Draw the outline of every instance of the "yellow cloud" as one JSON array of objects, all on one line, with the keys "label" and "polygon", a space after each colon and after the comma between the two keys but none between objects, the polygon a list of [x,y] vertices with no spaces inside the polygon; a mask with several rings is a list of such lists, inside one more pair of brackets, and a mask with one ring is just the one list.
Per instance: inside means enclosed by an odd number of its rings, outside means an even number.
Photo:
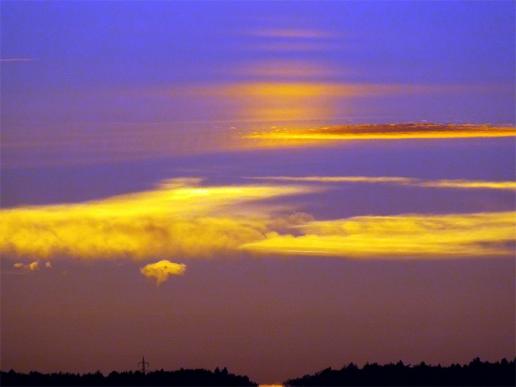
[{"label": "yellow cloud", "polygon": [[158,286],[162,283],[166,281],[171,276],[180,276],[184,274],[186,270],[186,265],[177,263],[171,262],[167,260],[160,260],[160,261],[146,265],[140,269],[140,272],[146,277],[155,279]]},{"label": "yellow cloud", "polygon": [[477,180],[479,181],[471,180],[437,180],[433,181],[420,182],[419,185],[424,187],[441,188],[473,189],[484,189],[507,190],[516,190],[516,181],[491,181]]},{"label": "yellow cloud", "polygon": [[516,211],[488,213],[433,215],[364,216],[325,221],[314,221],[298,227],[302,235],[269,233],[266,239],[248,243],[240,247],[244,250],[265,254],[336,256],[354,258],[431,258],[487,256],[511,256],[514,252]]},{"label": "yellow cloud", "polygon": [[199,179],[184,179],[164,182],[154,190],[83,203],[42,206],[31,206],[0,210],[0,254],[8,256],[33,257],[44,259],[60,256],[70,256],[88,259],[105,259],[114,258],[147,259],[157,256],[207,257],[217,253],[234,251],[242,244],[263,238],[270,225],[277,221],[271,215],[271,209],[254,205],[255,201],[312,191],[306,187],[262,185],[199,186]]},{"label": "yellow cloud", "polygon": [[[278,197],[319,191],[319,187],[309,187],[301,185],[249,185],[201,186],[199,179],[178,179],[165,182],[153,190],[76,204],[22,207],[0,210],[0,255],[12,257],[33,257],[39,260],[60,257],[72,257],[86,259],[102,259],[125,258],[136,260],[147,260],[157,256],[165,258],[172,257],[197,258],[238,254],[244,251],[274,255],[303,255],[357,257],[365,258],[386,257],[408,258],[415,257],[431,258],[467,256],[511,255],[515,232],[515,212],[507,212],[440,215],[417,214],[388,216],[364,216],[345,219],[315,221],[311,215],[300,212],[292,213],[287,205],[273,205],[259,202]],[[377,177],[372,182],[404,184],[411,178]],[[36,261],[31,264],[14,264],[19,269],[36,270],[42,266]],[[349,177],[344,181],[367,182],[369,177]]]},{"label": "yellow cloud", "polygon": [[329,143],[333,142],[355,140],[389,140],[412,139],[480,138],[491,137],[516,137],[516,129],[512,126],[504,126],[457,124],[410,123],[408,124],[371,124],[347,125],[309,129],[294,129],[288,128],[269,131],[256,132],[243,136],[247,139],[260,140],[254,146],[273,147],[293,146],[297,145]]},{"label": "yellow cloud", "polygon": [[511,190],[512,191],[516,190],[516,181],[500,181],[470,180],[458,179],[454,180],[448,179],[428,180],[408,177],[384,176],[272,176],[268,177],[254,177],[250,179],[274,181],[301,182],[334,183],[357,183],[380,184],[389,184],[406,185],[431,188],[475,189]]}]

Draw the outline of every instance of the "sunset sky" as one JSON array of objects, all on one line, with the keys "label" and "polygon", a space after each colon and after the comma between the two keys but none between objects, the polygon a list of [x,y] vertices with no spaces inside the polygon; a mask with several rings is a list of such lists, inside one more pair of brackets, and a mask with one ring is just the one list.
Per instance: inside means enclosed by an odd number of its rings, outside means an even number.
[{"label": "sunset sky", "polygon": [[253,1],[151,2],[1,2],[1,173],[0,246],[1,288],[1,369],[86,372],[136,369],[143,354],[153,369],[226,367],[261,383],[273,383],[331,366],[395,361],[436,363],[467,362],[477,356],[489,361],[515,357],[515,69],[515,10],[513,1],[329,2]]}]

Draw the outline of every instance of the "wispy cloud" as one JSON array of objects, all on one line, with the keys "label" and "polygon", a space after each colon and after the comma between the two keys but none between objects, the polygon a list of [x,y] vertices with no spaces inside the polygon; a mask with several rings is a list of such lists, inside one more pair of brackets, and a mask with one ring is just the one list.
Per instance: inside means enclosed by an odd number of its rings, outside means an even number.
[{"label": "wispy cloud", "polygon": [[276,51],[280,53],[295,51],[303,52],[308,51],[320,51],[340,48],[336,40],[336,35],[327,30],[310,28],[265,28],[261,29],[248,31],[248,35],[258,38],[258,42],[250,46],[250,49],[264,51]]},{"label": "wispy cloud", "polygon": [[30,62],[34,61],[34,59],[29,57],[6,57],[4,58],[0,58],[0,63],[15,63],[26,62]]},{"label": "wispy cloud", "polygon": [[160,261],[153,263],[148,264],[142,267],[140,271],[145,277],[150,278],[155,280],[158,286],[162,283],[166,281],[172,276],[183,276],[186,270],[186,265],[177,263],[171,262],[167,260],[160,260]]},{"label": "wispy cloud", "polygon": [[303,40],[312,39],[321,39],[333,37],[334,35],[327,31],[319,29],[307,28],[263,28],[249,31],[248,35],[255,36],[264,38],[283,39],[299,39]]},{"label": "wispy cloud", "polygon": [[235,70],[233,68],[231,72],[241,74],[252,79],[263,79],[274,80],[279,82],[287,80],[299,79],[304,81],[322,79],[330,79],[342,73],[348,74],[351,72],[348,68],[343,70],[326,64],[313,61],[301,60],[273,59],[271,60],[256,61]]},{"label": "wispy cloud", "polygon": [[320,256],[330,256],[363,259],[384,259],[389,258],[400,259],[410,259],[425,258],[436,259],[450,257],[499,256],[513,256],[515,240],[516,212],[433,215],[414,214],[390,216],[365,216],[325,221],[315,221],[296,227],[303,235],[269,233],[265,239],[245,244],[241,248],[245,250],[265,254]]},{"label": "wispy cloud", "polygon": [[384,176],[271,176],[267,177],[252,177],[249,179],[261,180],[291,182],[318,183],[349,183],[372,184],[390,184],[431,188],[471,189],[483,189],[516,191],[516,181],[488,181],[484,180],[444,179],[430,180],[406,177]]},{"label": "wispy cloud", "polygon": [[465,138],[510,137],[516,137],[516,128],[510,125],[504,126],[489,125],[455,124],[411,123],[405,124],[367,124],[345,125],[307,129],[295,129],[289,128],[251,133],[243,136],[248,139],[257,140],[255,146],[276,147],[327,143],[354,140],[389,140],[412,139],[442,139]]}]

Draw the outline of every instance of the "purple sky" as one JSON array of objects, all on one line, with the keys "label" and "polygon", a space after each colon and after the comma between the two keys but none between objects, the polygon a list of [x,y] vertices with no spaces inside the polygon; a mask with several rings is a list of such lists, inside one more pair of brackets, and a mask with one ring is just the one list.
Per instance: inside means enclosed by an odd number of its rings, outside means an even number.
[{"label": "purple sky", "polygon": [[[66,243],[66,227],[82,226],[82,214],[94,220],[99,208],[88,202],[83,213],[72,206],[33,207],[108,199],[140,207],[115,195],[132,194],[143,200],[163,180],[184,177],[203,177],[200,187],[266,186],[266,182],[249,178],[269,176],[334,176],[407,177],[434,184],[440,180],[500,182],[514,181],[514,138],[450,138],[347,141],[285,147],[277,144],[269,148],[241,139],[250,132],[356,123],[442,122],[515,126],[514,2],[482,2],[296,2],[25,2],[3,1],[1,20],[1,219],[6,237],[0,237],[2,289],[1,369],[78,371],[134,369],[143,353],[153,368],[226,367],[261,382],[275,382],[345,362],[466,362],[477,356],[490,360],[514,356],[514,258],[508,254],[413,255],[387,249],[379,256],[287,254],[280,250],[263,254],[235,249],[209,251],[209,257],[163,249],[153,257],[120,256],[99,248],[98,257],[86,256],[74,245],[44,253],[45,246]],[[430,188],[423,185],[315,182],[298,195],[268,195],[254,203],[231,202],[218,208],[211,193],[194,205],[206,205],[212,213],[195,208],[180,215],[193,223],[224,216],[238,220],[237,211],[272,217],[274,226],[259,224],[263,239],[273,239],[271,232],[287,233],[280,224],[302,213],[322,223],[364,216],[448,215],[500,214],[514,210],[514,189]],[[143,265],[163,259],[188,265],[186,273],[157,286],[138,271]],[[477,246],[512,246],[514,238],[491,239],[488,228]],[[301,237],[309,223],[287,227],[289,237]],[[30,251],[23,232],[42,246]],[[214,234],[213,240],[231,239],[232,235]],[[145,214],[157,222],[161,214]],[[46,210],[33,220],[30,213]],[[293,184],[276,182],[282,189]],[[26,265],[40,261],[35,270]]]}]

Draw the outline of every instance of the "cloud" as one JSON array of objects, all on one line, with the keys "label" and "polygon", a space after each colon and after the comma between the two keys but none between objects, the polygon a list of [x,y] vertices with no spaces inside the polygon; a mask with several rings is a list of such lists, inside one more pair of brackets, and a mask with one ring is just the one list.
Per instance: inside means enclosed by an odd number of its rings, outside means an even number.
[{"label": "cloud", "polygon": [[261,180],[312,183],[354,183],[377,184],[390,184],[431,188],[471,189],[480,189],[503,190],[516,191],[516,181],[492,181],[480,180],[448,179],[428,180],[416,178],[388,176],[389,177],[379,176],[272,176],[268,177],[252,177],[249,179]]},{"label": "cloud", "polygon": [[263,204],[259,206],[254,202],[283,196],[315,191],[311,188],[295,186],[257,185],[200,186],[200,179],[177,179],[163,182],[153,190],[82,203],[41,206],[31,206],[0,210],[0,254],[6,256],[25,257],[29,256],[44,259],[67,256],[85,259],[100,259],[123,258],[138,260],[150,259],[157,256],[209,257],[217,253],[233,254],[241,244],[263,238],[269,227],[277,221],[272,214],[272,209]]},{"label": "cloud", "polygon": [[440,188],[470,189],[484,189],[505,190],[509,190],[516,191],[516,181],[504,181],[464,180],[436,180],[434,181],[423,181],[418,184],[423,187]]},{"label": "cloud", "polygon": [[516,217],[516,212],[495,212],[487,213],[433,215],[415,214],[388,216],[364,216],[324,221],[313,221],[297,227],[301,235],[269,233],[265,239],[245,244],[240,249],[263,254],[321,256],[331,256],[362,259],[387,258],[405,259],[422,258],[436,259],[450,257],[501,256],[510,256],[514,253]]},{"label": "cloud", "polygon": [[341,42],[337,38],[338,36],[330,32],[321,29],[307,28],[262,28],[264,29],[251,30],[247,34],[258,39],[258,41],[245,47],[255,50],[275,51],[280,52],[297,51],[301,52],[312,51],[322,51],[333,50],[341,48]]},{"label": "cloud", "polygon": [[516,137],[516,129],[512,126],[476,125],[468,124],[445,124],[423,123],[408,123],[404,124],[366,124],[346,125],[307,129],[277,129],[270,131],[264,131],[247,134],[243,137],[257,141],[256,147],[277,147],[327,143],[354,140],[389,140],[412,139],[435,139],[468,138],[507,137]]},{"label": "cloud", "polygon": [[34,61],[34,59],[29,57],[7,57],[5,58],[0,58],[0,63],[15,63],[26,62],[30,62]]},{"label": "cloud", "polygon": [[168,280],[169,277],[174,276],[183,276],[186,270],[186,265],[177,263],[171,262],[167,260],[161,260],[154,263],[148,264],[140,268],[140,272],[147,278],[154,278],[158,286],[162,283]]},{"label": "cloud", "polygon": [[244,66],[231,70],[231,73],[237,73],[252,79],[274,80],[279,82],[284,81],[301,80],[305,81],[310,80],[331,79],[342,73],[349,74],[351,70],[338,68],[322,63],[314,61],[300,60],[270,59],[268,60],[256,61]]},{"label": "cloud", "polygon": [[[36,271],[40,269],[41,268],[40,263],[39,261],[32,261],[34,262],[26,263],[28,264],[18,262],[13,264],[13,267],[16,269],[28,271]],[[52,268],[52,266],[51,262],[46,261],[48,262],[45,262],[44,267],[48,269]]]},{"label": "cloud", "polygon": [[249,35],[258,37],[262,38],[283,39],[298,39],[302,40],[315,39],[320,39],[334,37],[330,32],[318,29],[300,28],[265,28],[250,31]]},{"label": "cloud", "polygon": [[[320,186],[255,184],[245,185],[203,186],[199,179],[176,179],[163,182],[153,190],[82,203],[44,206],[31,206],[0,210],[0,255],[8,257],[31,257],[48,260],[57,258],[150,260],[157,256],[168,258],[180,256],[186,259],[197,258],[224,257],[246,253],[274,256],[295,255],[329,256],[355,258],[429,258],[491,256],[511,256],[513,249],[516,212],[493,212],[466,214],[404,214],[389,216],[362,216],[344,219],[316,220],[309,214],[294,211],[288,204],[272,204],[267,200],[293,195],[320,192]],[[347,177],[345,181],[404,184],[413,180],[399,177]],[[36,260],[32,270],[40,267]],[[17,264],[19,269],[31,267]]]}]

